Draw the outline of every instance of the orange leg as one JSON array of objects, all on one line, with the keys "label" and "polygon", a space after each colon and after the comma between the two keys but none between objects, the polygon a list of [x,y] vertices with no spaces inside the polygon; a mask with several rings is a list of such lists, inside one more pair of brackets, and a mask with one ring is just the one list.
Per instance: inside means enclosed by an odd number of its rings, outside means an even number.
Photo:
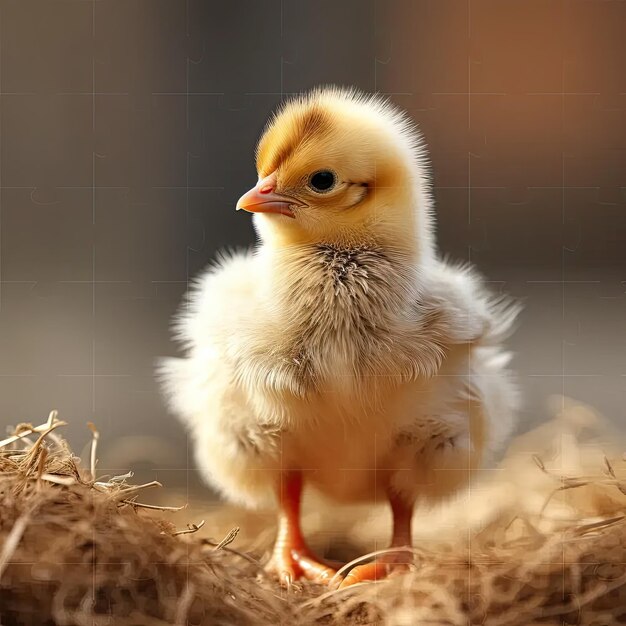
[{"label": "orange leg", "polygon": [[343,588],[363,581],[375,581],[397,573],[401,573],[408,570],[412,560],[412,556],[410,552],[411,538],[411,523],[413,506],[398,496],[390,493],[389,498],[393,516],[393,533],[390,547],[395,548],[407,547],[407,551],[398,551],[383,555],[371,563],[354,567],[346,576],[338,587]]},{"label": "orange leg", "polygon": [[300,507],[302,487],[302,475],[298,472],[286,472],[281,481],[280,492],[278,531],[271,559],[265,567],[268,572],[276,574],[283,585],[290,586],[293,581],[303,577],[312,581],[327,583],[335,573],[333,569],[319,561],[307,546],[303,536],[300,524]]}]

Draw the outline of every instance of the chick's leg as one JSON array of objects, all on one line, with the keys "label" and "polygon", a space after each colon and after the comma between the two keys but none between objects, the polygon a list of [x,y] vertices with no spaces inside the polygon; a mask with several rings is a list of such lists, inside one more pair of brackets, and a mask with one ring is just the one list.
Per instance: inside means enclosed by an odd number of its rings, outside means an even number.
[{"label": "chick's leg", "polygon": [[328,582],[336,572],[318,560],[307,546],[302,533],[300,522],[300,507],[302,487],[302,476],[300,472],[286,472],[281,479],[279,503],[278,532],[271,559],[267,565],[266,570],[277,575],[282,583],[288,586],[295,580],[303,577],[318,582]]},{"label": "chick's leg", "polygon": [[375,581],[396,573],[407,571],[412,561],[412,554],[410,550],[411,542],[411,524],[413,505],[408,503],[398,495],[389,493],[389,497],[393,518],[393,532],[390,548],[399,548],[406,547],[406,550],[398,550],[381,556],[371,563],[354,567],[346,576],[338,587],[343,588],[363,581]]}]

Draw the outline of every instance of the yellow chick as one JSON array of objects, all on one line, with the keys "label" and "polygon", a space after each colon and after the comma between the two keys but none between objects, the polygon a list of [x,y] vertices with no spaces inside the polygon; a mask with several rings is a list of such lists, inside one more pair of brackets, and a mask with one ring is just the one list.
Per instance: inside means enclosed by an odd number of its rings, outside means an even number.
[{"label": "yellow chick", "polygon": [[[272,118],[257,147],[258,184],[240,198],[236,208],[252,212],[260,243],[254,251],[225,257],[196,280],[174,328],[187,357],[163,360],[159,371],[173,411],[184,419],[194,440],[196,461],[207,480],[229,499],[247,506],[277,506],[280,528],[268,569],[286,583],[301,577],[327,582],[335,572],[311,553],[300,528],[300,498],[305,483],[336,502],[388,500],[394,517],[392,547],[403,547],[411,544],[411,515],[416,502],[441,500],[469,481],[472,470],[486,463],[512,433],[518,396],[507,367],[509,356],[499,346],[511,329],[518,309],[506,297],[493,297],[473,271],[443,262],[436,253],[426,152],[417,129],[407,117],[381,97],[328,87],[291,100]],[[400,570],[408,555],[396,550],[372,563],[354,568],[340,585],[344,586]]]}]

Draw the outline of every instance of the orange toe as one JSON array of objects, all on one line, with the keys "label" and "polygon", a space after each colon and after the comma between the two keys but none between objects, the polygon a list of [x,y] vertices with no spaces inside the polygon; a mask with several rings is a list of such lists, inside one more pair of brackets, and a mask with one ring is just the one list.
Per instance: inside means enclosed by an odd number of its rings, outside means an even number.
[{"label": "orange toe", "polygon": [[322,584],[326,584],[332,579],[336,572],[332,568],[320,561],[315,557],[306,549],[293,549],[289,550],[279,550],[275,552],[270,560],[264,568],[267,572],[276,576],[279,580],[282,586],[289,588],[296,581],[302,578]]},{"label": "orange toe", "polygon": [[339,584],[340,589],[362,582],[369,581],[376,581],[384,578],[387,576],[390,565],[379,561],[354,567]]},{"label": "orange toe", "polygon": [[398,553],[393,555],[387,555],[367,564],[355,566],[345,577],[337,587],[341,589],[362,582],[373,582],[410,571],[411,567],[410,563],[402,553]]},{"label": "orange toe", "polygon": [[336,572],[330,567],[314,558],[306,552],[292,551],[293,557],[297,564],[299,566],[303,576],[307,579],[315,582],[327,584],[332,579]]},{"label": "orange toe", "polygon": [[292,587],[293,582],[299,579],[301,572],[300,568],[287,556],[275,553],[264,568],[267,573],[273,575],[278,579],[281,586],[288,588]]}]

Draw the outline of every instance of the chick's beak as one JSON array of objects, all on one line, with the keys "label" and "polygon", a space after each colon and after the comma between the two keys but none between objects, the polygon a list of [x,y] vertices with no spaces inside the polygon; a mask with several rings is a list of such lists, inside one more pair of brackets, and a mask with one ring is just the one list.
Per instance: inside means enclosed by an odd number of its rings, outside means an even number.
[{"label": "chick's beak", "polygon": [[275,172],[260,180],[255,187],[244,194],[238,201],[236,207],[236,211],[241,209],[251,212],[260,212],[281,214],[289,217],[294,218],[295,216],[290,206],[301,204],[295,199],[288,196],[279,194],[275,192],[277,181],[276,173]]}]

